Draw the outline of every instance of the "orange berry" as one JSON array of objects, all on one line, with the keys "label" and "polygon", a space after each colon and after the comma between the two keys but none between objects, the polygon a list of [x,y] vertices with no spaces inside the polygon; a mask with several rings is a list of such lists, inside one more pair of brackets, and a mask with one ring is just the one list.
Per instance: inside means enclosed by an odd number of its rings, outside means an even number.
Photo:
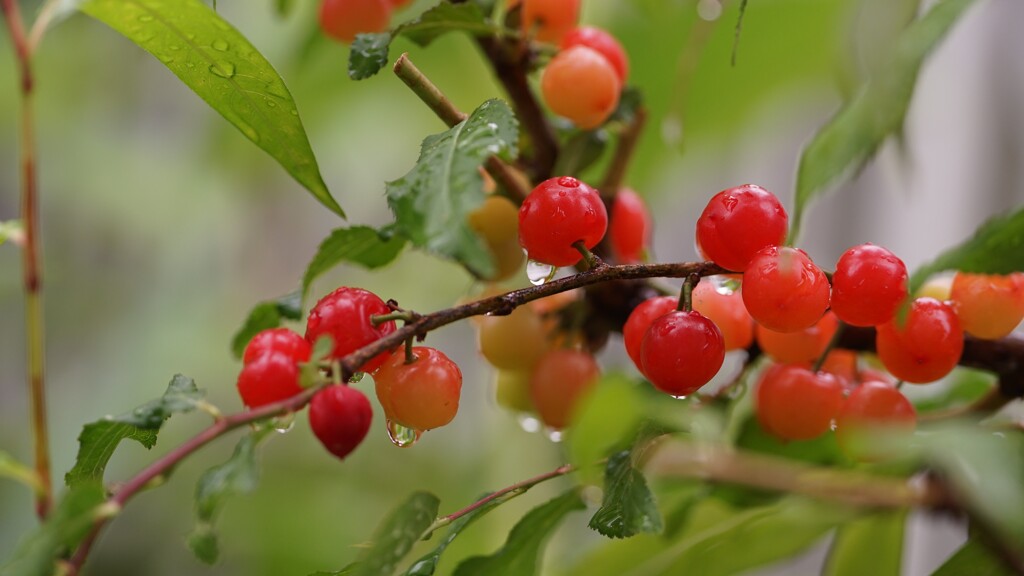
[{"label": "orange berry", "polygon": [[541,78],[541,91],[547,105],[553,112],[570,120],[582,129],[592,129],[598,127],[610,116],[617,106],[621,90],[621,84],[613,67],[601,54],[586,46],[575,46],[561,52],[550,61]]}]

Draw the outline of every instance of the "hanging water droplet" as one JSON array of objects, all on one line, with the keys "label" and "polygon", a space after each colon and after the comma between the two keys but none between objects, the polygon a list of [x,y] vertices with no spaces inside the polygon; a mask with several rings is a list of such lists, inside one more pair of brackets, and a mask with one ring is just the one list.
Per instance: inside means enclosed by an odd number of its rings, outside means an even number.
[{"label": "hanging water droplet", "polygon": [[217,76],[224,78],[232,78],[236,72],[235,66],[229,62],[219,62],[210,66],[209,71]]},{"label": "hanging water droplet", "polygon": [[670,395],[673,399],[680,400],[686,400],[688,396],[689,395]]},{"label": "hanging water droplet", "polygon": [[271,424],[275,431],[281,434],[284,434],[288,432],[294,427],[295,419],[294,413],[290,413],[271,420]]},{"label": "hanging water droplet", "polygon": [[526,269],[528,278],[531,283],[536,286],[542,285],[554,278],[558,267],[532,260],[528,260]]},{"label": "hanging water droplet", "polygon": [[409,428],[393,422],[387,419],[386,426],[388,435],[391,442],[396,446],[402,448],[410,447],[418,441],[422,434],[422,431]]},{"label": "hanging water droplet", "polygon": [[717,293],[724,295],[731,295],[738,291],[741,285],[739,280],[737,278],[727,275],[717,275],[705,280],[710,280]]},{"label": "hanging water droplet", "polygon": [[217,39],[212,42],[211,45],[212,48],[219,51],[224,52],[228,50],[229,46],[228,42],[222,39]]},{"label": "hanging water droplet", "polygon": [[541,430],[541,422],[536,418],[526,414],[518,414],[516,417],[518,423],[525,432],[535,433]]},{"label": "hanging water droplet", "polygon": [[549,428],[545,427],[545,432],[548,439],[552,442],[556,443],[560,443],[563,439],[564,435],[561,430]]}]

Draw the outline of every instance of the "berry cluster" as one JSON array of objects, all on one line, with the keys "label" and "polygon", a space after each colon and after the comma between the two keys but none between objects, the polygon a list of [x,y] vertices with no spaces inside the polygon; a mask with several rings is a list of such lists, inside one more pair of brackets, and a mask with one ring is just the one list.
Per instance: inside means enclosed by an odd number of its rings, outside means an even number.
[{"label": "berry cluster", "polygon": [[[244,365],[238,379],[238,390],[245,405],[254,408],[281,401],[301,393],[303,384],[300,365],[311,361],[312,345],[322,338],[329,337],[333,344],[319,373],[325,375],[327,370],[340,371],[339,361],[396,330],[395,321],[382,318],[394,309],[373,293],[359,288],[341,287],[324,297],[311,309],[307,321],[305,338],[284,328],[265,330],[255,335],[246,348],[243,358]],[[427,347],[411,347],[406,354],[385,351],[363,362],[356,370],[374,374],[377,396],[390,425],[396,424],[418,432],[443,426],[453,419],[458,409],[462,378],[459,368],[440,351]],[[372,419],[372,407],[364,394],[346,383],[327,384],[315,394],[310,403],[309,421],[313,432],[329,452],[342,459],[352,452],[367,435]]]}]

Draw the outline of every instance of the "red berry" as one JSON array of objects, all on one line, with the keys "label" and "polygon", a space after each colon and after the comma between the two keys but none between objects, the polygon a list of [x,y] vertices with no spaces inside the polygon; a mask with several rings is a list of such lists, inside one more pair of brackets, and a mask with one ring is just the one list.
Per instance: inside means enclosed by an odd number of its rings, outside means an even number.
[{"label": "red berry", "polygon": [[287,399],[301,392],[299,367],[295,359],[285,353],[272,351],[260,355],[243,367],[238,378],[237,387],[244,404],[251,408],[255,408]]},{"label": "red berry", "polygon": [[907,283],[908,275],[905,264],[887,249],[869,244],[865,244],[848,249],[839,259],[832,280],[831,308],[839,319],[854,326],[875,326],[891,320],[908,293]]},{"label": "red berry", "polygon": [[[558,45],[565,35],[574,28],[578,20],[579,14],[580,0],[522,0],[522,10],[520,16],[521,27],[525,34],[531,35],[540,41]],[[515,4],[510,4],[510,10]]]},{"label": "red berry", "polygon": [[344,459],[362,442],[369,430],[372,418],[372,409],[369,401],[362,392],[349,386],[333,385],[325,388],[316,393],[310,403],[309,417],[310,425],[314,433],[326,449],[340,459]]},{"label": "red berry", "polygon": [[824,353],[830,341],[838,328],[838,322],[834,314],[828,312],[817,323],[810,327],[799,331],[782,333],[774,331],[758,325],[756,331],[758,344],[764,352],[780,363],[801,365],[809,367]]},{"label": "red berry", "polygon": [[541,91],[544,101],[553,112],[570,120],[580,128],[586,130],[597,128],[607,120],[617,107],[622,86],[615,70],[606,58],[596,51],[585,46],[575,46],[557,54],[548,64],[541,77]]},{"label": "red berry", "polygon": [[741,272],[745,270],[755,253],[770,246],[779,246],[785,241],[788,223],[788,217],[785,210],[777,198],[770,192],[758,186],[749,184],[721,191],[711,198],[697,222],[696,238],[699,249],[707,258],[726,269]]},{"label": "red berry", "polygon": [[567,349],[559,349],[550,352],[540,359],[530,376],[530,395],[532,403],[541,419],[548,426],[559,429],[568,425],[574,410],[583,396],[593,388],[600,376],[600,370],[592,355],[583,351]]},{"label": "red berry", "polygon": [[898,318],[877,327],[876,348],[879,358],[891,374],[904,381],[914,383],[925,383],[935,381],[949,373],[958,364],[963,348],[963,331],[957,315],[950,306],[931,298],[917,298],[912,304],[904,324],[897,327]]},{"label": "red berry", "polygon": [[839,414],[843,401],[843,387],[833,375],[822,372],[815,373],[806,368],[790,365],[774,365],[766,370],[762,376],[756,392],[756,413],[762,428],[783,440],[807,440],[815,438],[829,431],[833,420]]},{"label": "red berry", "polygon": [[643,373],[641,358],[641,351],[642,343],[647,331],[656,319],[675,311],[678,307],[678,299],[668,296],[662,296],[645,300],[632,311],[623,328],[624,345],[629,356],[638,369]]},{"label": "red berry", "polygon": [[855,443],[858,436],[868,433],[878,433],[882,432],[907,434],[912,433],[916,425],[916,411],[908,399],[898,390],[891,385],[880,381],[866,381],[854,390],[845,401],[836,421],[837,436],[841,446],[846,450],[854,452],[853,456],[864,457],[882,456],[885,451],[878,446],[862,445]]},{"label": "red berry", "polygon": [[803,251],[786,247],[771,247],[760,251],[752,258],[744,274],[742,296],[748,312],[759,324],[778,332],[790,332],[804,329],[813,325],[822,317],[829,305],[830,286],[826,276]]},{"label": "red berry", "polygon": [[563,38],[561,46],[563,50],[578,45],[586,46],[596,51],[608,60],[616,72],[620,82],[625,83],[629,70],[628,59],[624,50],[615,37],[604,30],[596,27],[586,26],[580,26],[569,33]]},{"label": "red berry", "polygon": [[266,329],[258,333],[251,339],[244,352],[243,359],[244,364],[250,363],[261,355],[270,352],[284,353],[298,363],[308,362],[311,356],[311,346],[303,337],[292,331],[285,328]]},{"label": "red berry", "polygon": [[966,332],[976,337],[984,339],[998,339],[1009,335],[1024,317],[1024,274],[1019,273],[1008,276],[973,274],[959,272],[954,277],[950,292],[950,300]]},{"label": "red berry", "polygon": [[752,343],[754,336],[754,322],[744,306],[740,292],[736,291],[730,291],[722,292],[716,287],[714,279],[707,278],[695,287],[692,294],[693,309],[702,314],[714,323],[722,333],[726,353],[733,350],[746,349]]},{"label": "red berry", "polygon": [[533,260],[556,266],[570,266],[576,264],[583,257],[572,245],[581,240],[588,249],[597,245],[606,233],[608,221],[606,209],[597,191],[586,184],[572,177],[558,177],[541,182],[524,201],[519,211],[519,243]]},{"label": "red berry", "polygon": [[[371,316],[391,313],[389,306],[375,294],[361,288],[341,287],[320,300],[311,310],[308,317],[305,339],[313,345],[320,336],[329,335],[334,339],[334,346],[330,358],[339,359],[395,331],[396,327],[392,320],[374,327],[371,321]],[[391,353],[384,352],[372,358],[357,369],[370,373],[378,368]]]},{"label": "red berry", "polygon": [[675,311],[656,319],[645,334],[641,349],[643,372],[656,388],[674,396],[689,395],[711,380],[721,368],[724,358],[724,340],[717,326],[698,312]]},{"label": "red berry", "polygon": [[337,40],[350,44],[355,38],[357,34],[379,32],[386,30],[390,22],[391,12],[391,5],[388,0],[322,0],[319,15],[320,25],[325,34]]},{"label": "red berry", "polygon": [[462,383],[462,374],[457,365],[441,352],[431,347],[414,347],[412,353],[416,360],[407,364],[404,353],[397,353],[391,356],[374,375],[377,396],[388,419],[405,427],[417,430],[430,430],[447,424],[453,420],[458,410]]},{"label": "red berry", "polygon": [[624,187],[618,191],[613,202],[608,232],[613,252],[621,263],[637,263],[643,260],[644,254],[650,243],[651,229],[651,217],[643,199],[632,190]]}]

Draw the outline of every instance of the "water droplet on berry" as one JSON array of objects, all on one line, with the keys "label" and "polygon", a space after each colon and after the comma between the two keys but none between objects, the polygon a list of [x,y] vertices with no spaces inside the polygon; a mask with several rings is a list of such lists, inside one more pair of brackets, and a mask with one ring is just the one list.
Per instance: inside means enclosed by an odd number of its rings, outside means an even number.
[{"label": "water droplet on berry", "polygon": [[422,431],[409,428],[393,422],[387,419],[386,426],[387,432],[390,440],[394,445],[400,448],[404,448],[409,447],[416,443],[422,435]]},{"label": "water droplet on berry", "polygon": [[688,396],[689,395],[670,395],[671,398],[678,400],[686,400]]},{"label": "water droplet on berry", "polygon": [[519,414],[516,418],[521,428],[528,433],[535,433],[541,430],[541,424],[539,420],[532,416],[524,414]]},{"label": "water droplet on berry", "polygon": [[558,185],[568,188],[574,188],[579,187],[580,183],[576,178],[566,176],[558,179]]},{"label": "water droplet on berry", "polygon": [[532,260],[528,260],[526,270],[529,281],[535,286],[540,286],[553,279],[557,271],[557,267]]},{"label": "water droplet on berry", "polygon": [[733,295],[740,287],[740,282],[735,277],[724,275],[718,275],[704,280],[706,281],[710,281],[714,287],[716,292],[723,295]]}]

